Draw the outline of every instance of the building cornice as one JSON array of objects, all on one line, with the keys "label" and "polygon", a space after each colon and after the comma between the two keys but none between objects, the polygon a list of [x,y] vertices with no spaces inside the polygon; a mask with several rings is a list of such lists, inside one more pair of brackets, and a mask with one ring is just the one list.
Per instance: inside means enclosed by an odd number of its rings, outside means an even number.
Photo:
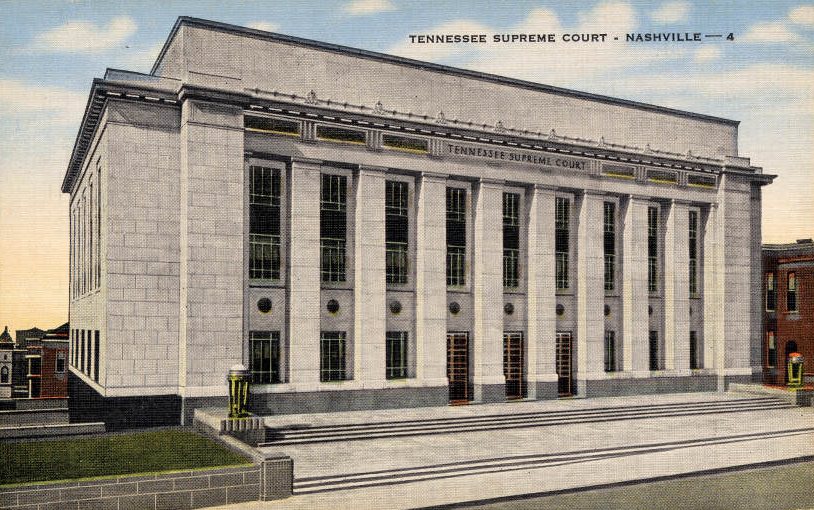
[{"label": "building cornice", "polygon": [[175,90],[112,80],[95,79],[62,186],[62,192],[70,192],[73,180],[79,173],[108,99],[168,105],[178,107],[188,100],[205,101],[240,107],[250,114],[282,116],[306,122],[326,122],[351,126],[367,130],[373,129],[386,130],[448,142],[497,145],[507,150],[527,151],[559,154],[613,164],[661,168],[678,172],[691,171],[717,175],[725,171],[765,184],[770,182],[775,176],[759,173],[761,169],[742,165],[746,158],[738,158],[736,169],[727,167],[729,161],[661,151],[648,146],[644,148],[608,143],[603,137],[598,141],[559,135],[553,130],[547,134],[513,129],[502,126],[459,121],[386,109],[379,103],[374,107],[318,99],[314,93],[305,96],[280,92],[249,89],[239,92],[179,83]]},{"label": "building cornice", "polygon": [[192,17],[182,16],[177,19],[152,68],[150,74],[156,74],[170,45],[182,26],[191,26],[243,36],[262,39],[329,52],[342,54],[385,63],[426,70],[442,74],[468,78],[569,97],[649,111],[738,127],[740,121],[675,109],[639,102],[541,84],[533,82],[411,59],[335,44],[270,32],[219,22]]}]

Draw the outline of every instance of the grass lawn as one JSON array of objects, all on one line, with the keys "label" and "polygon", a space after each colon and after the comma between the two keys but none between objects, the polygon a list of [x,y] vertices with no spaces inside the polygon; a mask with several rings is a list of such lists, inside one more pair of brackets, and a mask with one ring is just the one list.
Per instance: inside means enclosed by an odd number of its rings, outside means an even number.
[{"label": "grass lawn", "polygon": [[707,510],[744,508],[754,510],[773,510],[814,508],[814,462],[803,463],[675,480],[633,485],[611,489],[529,498],[475,506],[460,505],[461,508],[526,510],[539,509],[631,509],[654,510],[660,509]]},{"label": "grass lawn", "polygon": [[0,485],[53,480],[61,480],[138,473],[179,470],[245,464],[250,463],[249,459],[237,454],[214,442],[190,431],[175,429],[163,430],[85,438],[7,443],[0,443]]}]

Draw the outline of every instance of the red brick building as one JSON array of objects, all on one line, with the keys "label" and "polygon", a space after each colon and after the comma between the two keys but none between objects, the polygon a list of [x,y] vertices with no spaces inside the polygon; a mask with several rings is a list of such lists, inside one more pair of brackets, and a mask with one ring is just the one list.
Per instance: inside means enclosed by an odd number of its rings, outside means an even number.
[{"label": "red brick building", "polygon": [[805,358],[804,372],[808,383],[814,379],[814,242],[810,239],[803,239],[791,244],[768,244],[763,246],[764,328],[764,382],[771,384],[785,384],[787,379],[786,366],[786,358],[790,352],[801,352]]}]

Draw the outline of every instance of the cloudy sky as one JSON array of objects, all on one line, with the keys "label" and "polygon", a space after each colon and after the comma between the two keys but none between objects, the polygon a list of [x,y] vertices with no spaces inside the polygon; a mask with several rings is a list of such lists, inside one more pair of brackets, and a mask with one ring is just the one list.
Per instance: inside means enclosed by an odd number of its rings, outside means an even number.
[{"label": "cloudy sky", "polygon": [[[177,15],[194,16],[403,56],[740,120],[740,153],[779,178],[764,191],[764,242],[787,242],[814,234],[814,4],[800,1],[561,1],[495,1],[383,0],[285,1],[164,0],[160,1],[0,0],[0,167],[0,326],[49,328],[67,320],[68,231],[67,198],[59,190],[93,77],[101,77],[107,67],[148,72]],[[408,34],[471,33],[618,33],[623,40],[601,45],[574,44],[456,45],[409,45]],[[700,43],[643,44],[625,43],[623,35],[632,32],[700,32],[706,34],[733,34],[734,40],[706,38]]]}]

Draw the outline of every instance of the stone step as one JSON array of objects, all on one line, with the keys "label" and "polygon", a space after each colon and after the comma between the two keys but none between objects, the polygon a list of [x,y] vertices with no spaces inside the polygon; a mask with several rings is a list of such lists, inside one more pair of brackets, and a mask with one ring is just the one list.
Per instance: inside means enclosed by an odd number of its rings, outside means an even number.
[{"label": "stone step", "polygon": [[584,423],[681,416],[758,411],[793,407],[788,403],[772,398],[752,398],[735,400],[656,405],[650,406],[632,406],[500,415],[494,415],[422,420],[413,420],[321,426],[305,429],[275,429],[267,428],[266,441],[257,446],[275,446],[402,437],[519,428],[541,427],[574,423]]},{"label": "stone step", "polygon": [[465,461],[370,471],[298,478],[294,479],[294,494],[305,494],[411,483],[425,481],[462,477],[480,474],[523,471],[573,463],[673,451],[683,449],[786,437],[792,437],[814,431],[814,426],[796,429],[753,433],[665,442],[636,444],[596,449],[588,449],[551,453],[524,454],[493,458],[476,459]]}]

